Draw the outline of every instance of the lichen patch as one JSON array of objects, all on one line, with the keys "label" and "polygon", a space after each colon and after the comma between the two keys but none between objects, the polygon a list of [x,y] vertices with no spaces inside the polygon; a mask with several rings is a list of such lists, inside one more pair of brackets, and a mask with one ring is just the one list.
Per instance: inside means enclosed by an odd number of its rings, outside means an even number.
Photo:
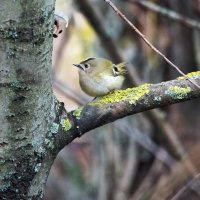
[{"label": "lichen patch", "polygon": [[108,95],[104,96],[100,98],[98,98],[94,101],[88,104],[92,106],[98,105],[102,105],[110,103],[115,103],[123,101],[127,101],[131,104],[135,104],[140,98],[147,94],[148,94],[149,90],[150,84],[145,84],[138,87],[130,88],[125,89],[127,90],[118,90]]},{"label": "lichen patch", "polygon": [[184,87],[174,86],[170,86],[169,89],[164,93],[166,94],[173,98],[174,99],[182,99],[186,97],[187,97],[188,93],[192,90],[191,89],[190,87]]},{"label": "lichen patch", "polygon": [[73,116],[77,117],[76,118],[76,119],[80,119],[80,116],[83,109],[84,108],[81,107],[77,108],[77,109],[73,111]]},{"label": "lichen patch", "polygon": [[[191,72],[187,74],[186,75],[190,78],[192,79],[196,79],[200,77],[200,71],[195,71],[197,72]],[[182,76],[177,78],[179,80],[187,79],[185,78],[187,77]]]},{"label": "lichen patch", "polygon": [[63,130],[67,131],[71,129],[72,127],[70,120],[67,118],[65,120],[64,118],[61,122],[61,123]]}]

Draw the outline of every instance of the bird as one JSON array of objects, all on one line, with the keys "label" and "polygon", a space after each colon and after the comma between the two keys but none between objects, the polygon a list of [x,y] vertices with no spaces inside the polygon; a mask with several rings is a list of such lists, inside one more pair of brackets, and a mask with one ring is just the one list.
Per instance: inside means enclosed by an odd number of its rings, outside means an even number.
[{"label": "bird", "polygon": [[115,64],[111,61],[107,59],[103,58],[89,58],[77,64],[72,64],[75,66],[79,68],[79,81],[81,88],[84,92],[90,96],[95,97],[100,97],[113,92],[113,91],[118,90],[121,88],[125,79],[125,75],[127,71],[126,68],[127,64],[128,63],[124,62],[117,64]]}]

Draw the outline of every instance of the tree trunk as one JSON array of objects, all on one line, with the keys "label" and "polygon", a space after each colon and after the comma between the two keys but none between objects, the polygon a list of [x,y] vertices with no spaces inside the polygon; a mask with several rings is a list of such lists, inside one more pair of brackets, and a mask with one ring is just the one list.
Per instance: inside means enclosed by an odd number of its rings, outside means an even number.
[{"label": "tree trunk", "polygon": [[23,1],[2,0],[0,4],[0,94],[1,98],[0,105],[0,174],[0,199],[41,199],[43,196],[43,188],[50,166],[47,162],[52,162],[52,158],[45,158],[46,151],[44,147],[44,140],[50,123],[54,117],[53,106],[53,97],[52,93],[50,69],[51,65],[52,39],[52,20],[54,5],[54,0],[40,1],[41,0]]}]

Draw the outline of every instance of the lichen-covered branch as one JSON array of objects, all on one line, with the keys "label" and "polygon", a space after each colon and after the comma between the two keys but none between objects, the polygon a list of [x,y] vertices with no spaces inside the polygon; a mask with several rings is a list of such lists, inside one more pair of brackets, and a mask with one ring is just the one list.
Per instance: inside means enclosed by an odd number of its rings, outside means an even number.
[{"label": "lichen-covered branch", "polygon": [[[66,145],[76,138],[81,136],[85,133],[100,126],[104,125],[108,123],[124,117],[148,110],[165,106],[193,99],[200,97],[200,90],[183,77],[180,77],[176,79],[171,81],[154,84],[145,84],[138,87],[132,88],[128,88],[124,90],[118,90],[113,93],[97,99],[91,102],[86,105],[68,113],[64,112],[60,118],[59,125],[57,131],[58,136],[57,137],[56,143],[59,147],[59,149]],[[200,83],[200,71],[188,74],[189,77],[194,80],[198,83]]]}]

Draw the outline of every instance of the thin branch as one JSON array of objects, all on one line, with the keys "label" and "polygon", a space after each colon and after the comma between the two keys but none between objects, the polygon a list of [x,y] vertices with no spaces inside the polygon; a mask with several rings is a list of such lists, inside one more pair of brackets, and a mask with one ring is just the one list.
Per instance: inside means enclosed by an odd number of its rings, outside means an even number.
[{"label": "thin branch", "polygon": [[126,0],[130,3],[138,4],[144,8],[148,9],[161,15],[169,18],[177,22],[181,23],[190,28],[200,30],[200,24],[199,22],[195,20],[184,16],[170,9],[160,6],[155,3],[149,1],[137,0],[138,1]]},{"label": "thin branch", "polygon": [[[182,78],[170,81],[157,84],[147,85],[143,85],[139,87],[133,88],[129,88],[125,90],[120,90],[91,102],[84,106],[68,113],[64,112],[58,119],[59,129],[58,140],[57,140],[59,148],[62,148],[76,138],[81,136],[85,133],[98,127],[114,121],[121,118],[151,109],[165,106],[189,100],[194,99],[200,97],[200,90],[195,87],[188,82],[184,77],[180,77]],[[200,71],[190,75],[191,78],[200,83]]]},{"label": "thin branch", "polygon": [[151,44],[145,36],[145,35],[140,32],[133,24],[133,23],[129,21],[129,20],[115,5],[109,0],[104,0],[105,2],[109,4],[114,11],[131,27],[144,41],[145,43],[159,55],[169,64],[174,68],[182,75],[186,78],[193,84],[200,89],[200,86],[192,80],[184,73],[180,70],[178,66],[177,66],[173,63],[163,54],[155,47]]}]

